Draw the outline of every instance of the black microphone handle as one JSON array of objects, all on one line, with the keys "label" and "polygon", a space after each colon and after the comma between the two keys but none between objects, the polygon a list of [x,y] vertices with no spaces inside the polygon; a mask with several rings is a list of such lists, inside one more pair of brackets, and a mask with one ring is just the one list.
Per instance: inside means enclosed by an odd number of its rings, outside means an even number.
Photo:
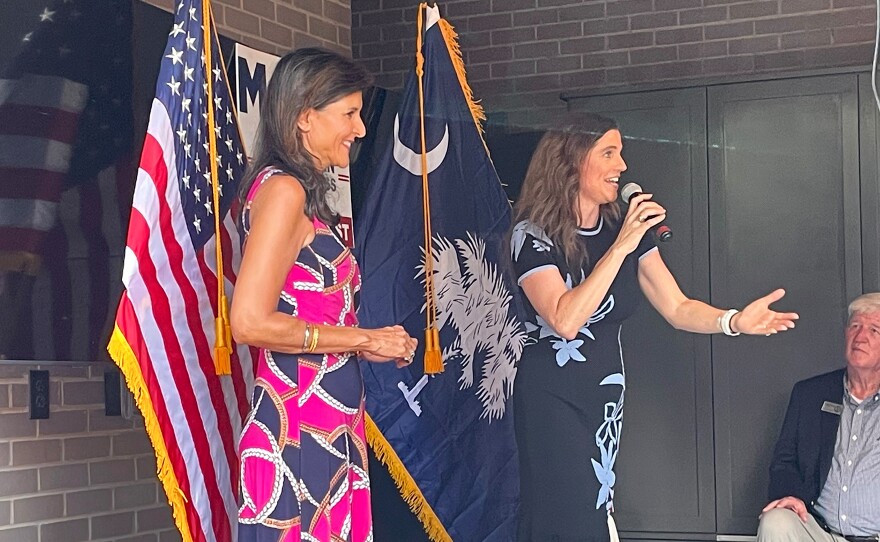
[{"label": "black microphone handle", "polygon": [[[664,242],[670,241],[673,237],[673,233],[670,227],[661,223],[651,227],[650,230],[659,241]],[[630,194],[626,201],[628,205],[633,197],[643,194],[639,190]]]}]

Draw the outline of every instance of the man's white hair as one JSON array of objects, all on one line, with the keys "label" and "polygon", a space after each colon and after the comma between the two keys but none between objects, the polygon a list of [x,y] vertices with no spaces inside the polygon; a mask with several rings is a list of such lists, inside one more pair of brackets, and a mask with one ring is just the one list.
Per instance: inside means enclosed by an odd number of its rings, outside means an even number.
[{"label": "man's white hair", "polygon": [[850,319],[857,314],[880,312],[880,292],[875,292],[873,293],[866,293],[854,299],[848,306],[848,316]]}]

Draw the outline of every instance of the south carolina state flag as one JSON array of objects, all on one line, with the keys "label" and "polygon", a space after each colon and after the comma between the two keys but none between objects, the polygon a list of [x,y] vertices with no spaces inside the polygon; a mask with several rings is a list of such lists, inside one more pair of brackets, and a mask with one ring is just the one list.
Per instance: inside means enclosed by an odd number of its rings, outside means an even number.
[{"label": "south carolina state flag", "polygon": [[389,469],[403,495],[433,540],[478,541],[509,541],[515,538],[518,497],[517,461],[511,408],[514,379],[526,334],[515,312],[510,285],[500,264],[503,241],[510,224],[511,209],[481,135],[482,110],[472,100],[452,27],[439,17],[438,9],[426,8],[422,53],[424,57],[423,96],[432,243],[429,262],[425,262],[419,79],[413,72],[405,86],[391,141],[383,143],[382,158],[372,173],[356,225],[356,252],[364,275],[359,316],[362,327],[374,327],[403,323],[411,335],[424,338],[426,276],[433,277],[444,372],[430,376],[423,373],[424,343],[410,368],[397,370],[393,364],[363,364],[369,417],[367,428],[370,444]]}]

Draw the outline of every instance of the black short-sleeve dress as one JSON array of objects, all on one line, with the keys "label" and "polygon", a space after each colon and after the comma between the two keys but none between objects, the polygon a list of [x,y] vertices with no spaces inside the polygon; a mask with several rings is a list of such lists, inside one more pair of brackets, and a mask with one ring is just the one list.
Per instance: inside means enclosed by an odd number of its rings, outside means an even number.
[{"label": "black short-sleeve dress", "polygon": [[[642,298],[637,276],[639,259],[657,247],[647,235],[635,251],[627,256],[604,299],[573,340],[563,339],[538,315],[525,297],[529,338],[519,363],[514,395],[516,432],[520,460],[521,500],[519,542],[588,542],[609,540],[607,516],[613,508],[615,478],[614,467],[618,452],[625,387],[625,375],[620,337],[622,322],[635,311]],[[579,240],[585,244],[590,261],[584,268],[570,269],[562,253],[540,228],[526,221],[516,224],[511,239],[511,253],[518,282],[539,270],[556,269],[569,288],[579,284],[616,239],[620,226],[601,219],[595,229],[578,229]]]}]

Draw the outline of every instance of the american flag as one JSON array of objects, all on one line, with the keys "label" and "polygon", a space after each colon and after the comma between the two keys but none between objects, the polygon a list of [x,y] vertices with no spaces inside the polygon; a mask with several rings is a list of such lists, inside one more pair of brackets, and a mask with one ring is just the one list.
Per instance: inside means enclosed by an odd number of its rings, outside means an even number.
[{"label": "american flag", "polygon": [[19,293],[7,300],[0,284],[0,298],[10,315],[9,326],[3,326],[8,337],[0,337],[0,358],[99,360],[101,342],[106,340],[111,291],[118,295],[118,279],[110,280],[109,266],[121,263],[122,242],[115,239],[121,208],[119,194],[126,193],[134,177],[128,165],[132,146],[131,61],[132,8],[130,0],[59,0],[55,2],[21,4],[0,25],[8,44],[0,61],[4,71],[0,83],[0,281]]},{"label": "american flag", "polygon": [[[129,224],[123,272],[124,292],[117,311],[116,326],[108,348],[122,371],[140,409],[157,458],[158,471],[183,540],[227,542],[236,534],[238,463],[236,445],[243,417],[248,411],[247,392],[253,381],[253,361],[248,347],[233,345],[232,376],[216,376],[213,355],[217,291],[215,213],[221,217],[222,274],[228,295],[232,290],[239,259],[239,239],[230,210],[246,163],[213,21],[208,20],[209,32],[204,32],[201,0],[182,0],[175,8],[175,20],[164,51],[138,173]],[[216,176],[212,175],[208,135],[216,135]],[[221,209],[214,208],[212,197],[213,183],[219,183]],[[211,45],[210,64],[205,63],[205,41]],[[215,127],[208,125],[208,108],[213,108]],[[213,98],[208,96],[209,77],[213,88]]]}]

